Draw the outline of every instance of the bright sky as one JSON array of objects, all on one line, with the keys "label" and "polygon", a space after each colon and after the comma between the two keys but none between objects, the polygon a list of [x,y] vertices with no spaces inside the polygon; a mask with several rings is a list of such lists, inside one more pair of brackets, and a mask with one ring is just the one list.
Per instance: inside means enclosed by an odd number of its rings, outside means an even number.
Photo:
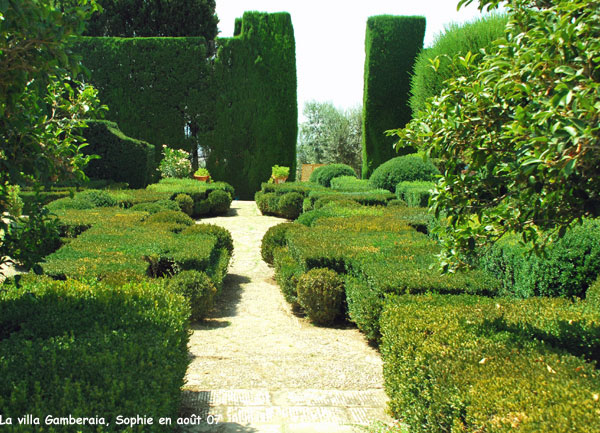
[{"label": "bright sky", "polygon": [[462,7],[460,11],[455,10],[458,0],[365,0],[352,1],[342,0],[216,0],[216,11],[220,21],[219,25],[220,37],[232,37],[235,18],[243,16],[244,11],[283,12],[290,12],[295,33],[298,86],[298,105],[300,118],[306,101],[315,100],[321,102],[330,101],[339,108],[348,108],[362,104],[364,57],[364,39],[367,18],[374,15],[388,14],[393,15],[421,15],[426,17],[427,23],[426,27],[425,46],[430,46],[435,36],[444,30],[444,26],[452,22],[460,23],[480,16],[476,1],[468,7]]}]

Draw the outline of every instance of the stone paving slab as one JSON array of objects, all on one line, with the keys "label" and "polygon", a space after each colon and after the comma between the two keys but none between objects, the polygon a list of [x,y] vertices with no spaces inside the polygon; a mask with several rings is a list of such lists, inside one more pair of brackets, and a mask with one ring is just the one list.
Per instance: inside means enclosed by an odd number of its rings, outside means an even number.
[{"label": "stone paving slab", "polygon": [[182,432],[213,432],[256,431],[254,430],[235,430],[243,426],[248,429],[261,427],[259,431],[285,432],[283,431],[314,432],[326,431],[332,433],[354,431],[361,425],[365,426],[376,420],[389,420],[384,409],[387,398],[381,389],[375,390],[346,391],[332,390],[298,390],[278,391],[256,390],[216,390],[195,392],[186,390],[183,396],[182,413],[184,417],[197,416],[210,421],[210,425],[203,421],[200,425],[183,428]]},{"label": "stone paving slab", "polygon": [[273,278],[273,269],[260,258],[261,239],[268,228],[287,220],[261,215],[254,202],[233,201],[230,216],[203,219],[197,223],[217,224],[232,232],[234,244],[233,259],[215,310],[207,320],[192,325],[193,333],[190,339],[190,364],[186,375],[180,416],[192,419],[194,415],[205,420],[200,424],[181,427],[179,431],[185,433],[342,433],[365,432],[359,428],[375,421],[390,421],[385,411],[387,399],[383,389],[382,362],[379,353],[367,344],[363,335],[354,327],[343,323],[336,327],[317,327],[292,311]]}]

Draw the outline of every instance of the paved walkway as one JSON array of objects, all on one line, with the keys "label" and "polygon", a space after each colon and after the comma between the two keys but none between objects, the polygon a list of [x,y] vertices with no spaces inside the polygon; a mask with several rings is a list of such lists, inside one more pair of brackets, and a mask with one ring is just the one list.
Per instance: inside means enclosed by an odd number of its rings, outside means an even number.
[{"label": "paved walkway", "polygon": [[234,255],[216,311],[207,321],[194,325],[190,343],[191,362],[186,377],[181,415],[194,422],[194,414],[210,422],[181,428],[181,432],[256,433],[343,433],[364,430],[357,427],[378,420],[388,421],[385,411],[386,397],[382,387],[382,363],[378,352],[369,346],[356,328],[320,328],[293,314],[273,278],[273,271],[260,257],[261,239],[268,228],[285,220],[278,218],[261,216],[253,201],[233,201],[230,216],[205,219],[200,222],[217,224],[226,228],[232,233],[234,241]]}]

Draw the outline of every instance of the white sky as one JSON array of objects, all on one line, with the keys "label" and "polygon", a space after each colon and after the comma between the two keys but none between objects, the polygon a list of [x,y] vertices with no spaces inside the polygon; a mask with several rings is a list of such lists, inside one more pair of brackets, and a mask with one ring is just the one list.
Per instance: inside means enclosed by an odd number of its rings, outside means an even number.
[{"label": "white sky", "polygon": [[330,101],[339,108],[348,108],[362,104],[364,57],[364,39],[367,18],[374,15],[386,14],[395,15],[421,15],[427,17],[425,46],[431,45],[434,36],[443,31],[444,26],[452,22],[458,23],[471,20],[481,15],[477,9],[478,1],[457,11],[458,0],[361,0],[355,1],[333,0],[216,0],[216,11],[219,18],[219,37],[232,37],[235,18],[243,16],[244,11],[283,12],[290,12],[295,33],[298,86],[298,106],[300,119],[305,101],[316,100],[320,102]]}]

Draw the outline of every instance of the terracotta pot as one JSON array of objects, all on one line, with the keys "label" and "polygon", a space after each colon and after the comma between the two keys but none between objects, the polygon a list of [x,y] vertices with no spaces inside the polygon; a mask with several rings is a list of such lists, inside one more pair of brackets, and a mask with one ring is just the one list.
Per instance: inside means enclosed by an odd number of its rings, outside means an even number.
[{"label": "terracotta pot", "polygon": [[194,178],[199,181],[203,182],[207,182],[210,176],[200,176],[194,175]]},{"label": "terracotta pot", "polygon": [[274,178],[274,182],[275,184],[279,184],[284,183],[287,179],[289,177],[282,177],[278,178]]}]

